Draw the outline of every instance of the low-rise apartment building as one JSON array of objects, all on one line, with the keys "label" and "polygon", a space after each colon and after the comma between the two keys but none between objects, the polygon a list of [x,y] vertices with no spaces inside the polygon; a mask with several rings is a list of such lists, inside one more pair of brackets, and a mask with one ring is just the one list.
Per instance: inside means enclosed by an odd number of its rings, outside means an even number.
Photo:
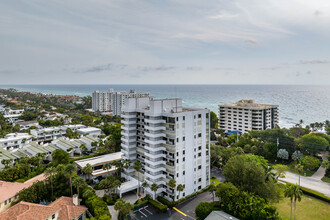
[{"label": "low-rise apartment building", "polygon": [[218,126],[226,132],[234,131],[238,131],[244,133],[250,130],[262,130],[271,129],[275,127],[278,123],[278,105],[260,104],[255,103],[254,100],[241,100],[237,102],[230,104],[219,104],[219,119]]},{"label": "low-rise apartment building", "polygon": [[[151,184],[156,183],[159,187],[156,193],[171,200],[176,200],[200,190],[208,185],[210,181],[210,126],[209,121],[210,113],[209,109],[183,108],[181,99],[164,99],[142,98],[129,98],[123,107],[122,112],[122,148],[123,158],[131,160],[133,164],[137,159],[142,163],[143,167],[139,174],[131,167],[125,171],[127,176],[132,177],[136,179],[140,176],[140,181],[145,181]],[[177,185],[181,183],[184,187],[183,192],[179,193],[167,186],[170,179],[174,179]],[[147,194],[154,195],[150,188],[145,188]]]},{"label": "low-rise apartment building", "polygon": [[22,148],[23,145],[30,142],[32,140],[32,136],[27,133],[12,133],[8,134],[3,138],[0,139],[0,148],[7,150],[12,150],[20,148]]}]

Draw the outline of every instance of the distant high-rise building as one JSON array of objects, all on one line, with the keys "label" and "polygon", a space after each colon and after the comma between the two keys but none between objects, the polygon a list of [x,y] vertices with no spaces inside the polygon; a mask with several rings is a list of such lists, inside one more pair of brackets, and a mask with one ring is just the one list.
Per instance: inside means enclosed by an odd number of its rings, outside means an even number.
[{"label": "distant high-rise building", "polygon": [[[176,200],[193,193],[209,185],[210,179],[210,111],[207,109],[183,108],[181,99],[164,99],[142,98],[128,98],[122,109],[122,147],[123,159],[128,159],[132,161],[132,165],[137,159],[144,165],[139,174],[131,167],[125,171],[127,175],[136,179],[140,176],[140,181],[145,181],[150,184],[156,183],[159,187],[156,194],[167,198]],[[176,189],[172,190],[168,185],[169,179],[175,179],[176,185],[183,184],[184,190],[179,193]],[[150,188],[145,188],[146,192],[151,195],[155,194]]]},{"label": "distant high-rise building", "polygon": [[219,121],[218,126],[226,132],[234,131],[238,131],[244,133],[250,130],[262,130],[271,129],[275,127],[278,123],[278,105],[258,104],[253,101],[255,100],[241,100],[237,102],[232,104],[219,104]]},{"label": "distant high-rise building", "polygon": [[130,90],[130,92],[129,93],[125,92],[116,92],[112,89],[109,89],[109,90],[105,92],[95,91],[93,92],[92,97],[92,108],[94,112],[110,112],[114,115],[120,115],[122,105],[124,105],[125,101],[125,99],[129,98],[148,97],[149,97],[149,93],[137,93],[136,90]]}]

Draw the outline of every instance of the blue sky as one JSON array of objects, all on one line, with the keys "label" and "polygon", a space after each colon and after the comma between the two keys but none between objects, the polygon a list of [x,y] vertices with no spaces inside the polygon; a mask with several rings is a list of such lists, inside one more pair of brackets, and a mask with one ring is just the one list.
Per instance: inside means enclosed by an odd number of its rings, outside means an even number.
[{"label": "blue sky", "polygon": [[84,84],[88,83],[99,84],[146,84],[150,83],[165,84],[292,84],[330,84],[330,1],[326,0],[217,0],[200,1],[190,0],[147,1],[105,0],[72,0],[68,1],[50,0],[2,0],[0,6],[0,84],[63,84]]}]

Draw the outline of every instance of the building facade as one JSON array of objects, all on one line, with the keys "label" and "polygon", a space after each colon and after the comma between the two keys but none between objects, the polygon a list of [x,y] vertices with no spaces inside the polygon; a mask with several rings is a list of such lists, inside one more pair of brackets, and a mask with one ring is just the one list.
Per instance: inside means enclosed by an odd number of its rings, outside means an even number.
[{"label": "building facade", "polygon": [[223,104],[219,105],[219,121],[218,126],[226,132],[234,131],[238,131],[244,133],[250,130],[262,130],[271,129],[278,125],[278,105],[258,104],[253,101],[255,100],[241,100],[237,102],[232,104]]},{"label": "building facade", "polygon": [[0,148],[7,150],[12,150],[22,148],[23,145],[30,142],[32,140],[32,136],[27,133],[9,133],[11,134],[7,134],[4,138],[0,138]]},{"label": "building facade", "polygon": [[113,114],[114,115],[120,115],[122,106],[125,104],[125,99],[130,98],[136,98],[149,97],[149,93],[139,93],[135,91],[137,90],[130,90],[130,92],[129,93],[125,92],[114,91],[113,89],[109,89],[108,91],[104,92],[94,91],[92,95],[92,108],[94,112],[108,112]]},{"label": "building facade", "polygon": [[[139,181],[145,181],[150,185],[156,183],[159,187],[156,194],[167,198],[176,200],[193,193],[209,185],[210,179],[210,149],[209,140],[210,136],[209,109],[194,109],[182,108],[182,99],[163,99],[141,98],[128,98],[122,111],[122,147],[123,159],[128,159],[132,161],[132,165],[137,159],[144,165],[139,174],[131,167],[125,171],[128,176],[136,178],[140,177]],[[176,182],[176,185],[181,184],[184,186],[184,190],[180,193],[168,187],[168,181],[173,178]],[[145,188],[147,193],[154,195],[150,188]]]}]

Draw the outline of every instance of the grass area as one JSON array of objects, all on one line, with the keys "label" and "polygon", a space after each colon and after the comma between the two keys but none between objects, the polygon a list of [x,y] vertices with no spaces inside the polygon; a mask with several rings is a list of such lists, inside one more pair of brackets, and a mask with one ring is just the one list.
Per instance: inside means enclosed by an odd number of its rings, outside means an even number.
[{"label": "grass area", "polygon": [[[320,200],[306,195],[303,195],[301,202],[297,202],[297,219],[302,220],[308,220],[313,219],[324,220],[329,219],[330,213],[330,204],[326,202]],[[283,198],[279,203],[273,204],[277,209],[280,215],[283,219],[284,220],[290,219],[290,215],[291,203],[289,198]],[[293,204],[293,218],[294,216],[294,202]]]},{"label": "grass area", "polygon": [[221,183],[222,182],[216,179],[212,179],[211,178],[210,183],[214,182],[215,185],[217,185]]},{"label": "grass area", "polygon": [[324,176],[321,180],[325,182],[330,183],[330,178]]}]

